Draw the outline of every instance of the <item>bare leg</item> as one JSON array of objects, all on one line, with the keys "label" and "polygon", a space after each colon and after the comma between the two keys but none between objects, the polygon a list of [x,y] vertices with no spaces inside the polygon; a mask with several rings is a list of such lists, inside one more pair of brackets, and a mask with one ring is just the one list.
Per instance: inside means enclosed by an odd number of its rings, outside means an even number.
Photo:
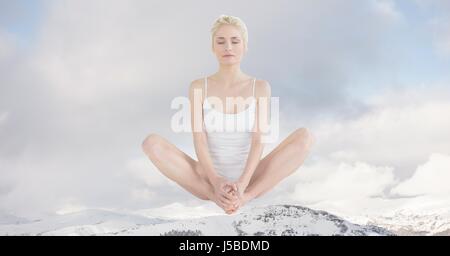
[{"label": "bare leg", "polygon": [[143,151],[163,175],[174,181],[186,190],[199,198],[203,200],[211,200],[213,201],[226,211],[228,210],[221,202],[217,202],[213,196],[213,188],[204,174],[198,161],[195,160],[180,150],[175,146],[162,137],[156,134],[150,134],[144,141],[142,144]]},{"label": "bare leg", "polygon": [[256,169],[243,196],[243,200],[242,204],[252,199],[260,196],[270,190],[282,180],[294,172],[302,164],[314,142],[312,135],[304,128],[299,128],[292,133],[271,152],[261,160]]}]

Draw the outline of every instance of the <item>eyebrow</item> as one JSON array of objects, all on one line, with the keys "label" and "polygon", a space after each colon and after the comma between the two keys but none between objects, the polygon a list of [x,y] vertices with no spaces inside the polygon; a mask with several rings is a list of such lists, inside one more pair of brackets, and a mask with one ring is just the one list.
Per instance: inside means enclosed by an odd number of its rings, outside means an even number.
[{"label": "eyebrow", "polygon": [[[233,39],[240,39],[240,37],[230,37]],[[225,37],[217,37],[217,39],[225,39]]]}]

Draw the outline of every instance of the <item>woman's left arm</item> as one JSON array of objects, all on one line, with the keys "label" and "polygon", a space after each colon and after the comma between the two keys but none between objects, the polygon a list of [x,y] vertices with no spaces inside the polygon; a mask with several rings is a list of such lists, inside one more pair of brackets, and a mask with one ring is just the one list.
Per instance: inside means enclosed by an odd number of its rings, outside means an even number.
[{"label": "woman's left arm", "polygon": [[[242,174],[238,180],[236,185],[237,185],[239,191],[243,193],[247,187],[260,161],[264,148],[264,144],[261,139],[262,135],[261,127],[265,126],[266,128],[269,123],[269,118],[271,90],[269,82],[263,80],[263,81],[256,83],[255,93],[256,101],[257,99],[255,123],[253,130],[252,140],[250,149],[245,167]],[[258,118],[261,116],[265,116],[267,118]],[[262,122],[268,122],[265,124]]]}]

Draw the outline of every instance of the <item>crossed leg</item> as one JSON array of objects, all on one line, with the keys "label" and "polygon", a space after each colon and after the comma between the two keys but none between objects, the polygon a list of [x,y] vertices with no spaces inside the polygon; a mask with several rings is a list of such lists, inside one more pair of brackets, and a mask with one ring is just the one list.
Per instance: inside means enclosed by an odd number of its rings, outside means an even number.
[{"label": "crossed leg", "polygon": [[142,149],[147,156],[159,170],[163,175],[172,180],[194,195],[203,200],[209,200],[210,192],[212,188],[208,182],[198,172],[197,162],[189,156],[180,150],[175,146],[162,137],[156,134],[150,134],[144,141],[142,144]]},{"label": "crossed leg", "polygon": [[192,194],[203,200],[210,200],[216,203],[220,207],[228,213],[231,208],[223,202],[213,196],[214,192],[213,187],[202,170],[199,162],[193,159],[174,145],[162,137],[156,134],[151,134],[142,142],[142,149],[147,156],[163,175],[175,182]]},{"label": "crossed leg", "polygon": [[[284,140],[271,152],[260,161],[254,173],[244,194],[247,201],[260,196],[270,190],[283,179],[291,174],[302,164],[313,142],[313,138],[305,128],[299,128],[292,133]],[[156,134],[150,134],[142,144],[143,151],[163,175],[174,181],[189,192],[203,200],[213,200],[213,188],[204,174],[198,161],[193,159],[162,137]],[[225,205],[221,202],[213,201],[225,210]]]},{"label": "crossed leg", "polygon": [[299,128],[294,131],[266,156],[261,160],[255,170],[246,190],[244,192],[244,200],[247,201],[260,196],[264,194],[270,190],[282,180],[290,175],[302,165],[311,148],[314,143],[314,139],[307,129],[303,128]]}]

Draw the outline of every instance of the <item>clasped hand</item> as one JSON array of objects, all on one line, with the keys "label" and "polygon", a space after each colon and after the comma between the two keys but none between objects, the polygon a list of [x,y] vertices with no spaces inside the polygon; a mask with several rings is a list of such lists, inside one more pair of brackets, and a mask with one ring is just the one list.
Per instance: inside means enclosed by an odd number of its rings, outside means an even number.
[{"label": "clasped hand", "polygon": [[214,201],[228,214],[234,213],[242,204],[242,198],[245,187],[243,183],[238,181],[230,181],[222,176],[218,176],[212,180],[212,183],[214,191]]}]

